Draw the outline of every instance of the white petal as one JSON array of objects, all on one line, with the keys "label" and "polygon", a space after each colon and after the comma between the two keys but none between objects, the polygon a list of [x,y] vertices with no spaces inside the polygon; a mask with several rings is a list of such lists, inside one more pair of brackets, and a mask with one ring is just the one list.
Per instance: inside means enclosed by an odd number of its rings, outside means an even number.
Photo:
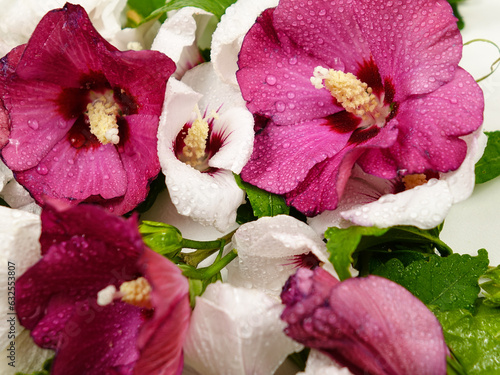
[{"label": "white petal", "polygon": [[[178,160],[174,152],[173,144],[179,132],[192,117],[195,106],[202,96],[183,83],[171,78],[167,84],[166,97],[158,131],[158,152],[161,166],[166,178],[166,184],[173,203],[180,214],[190,217],[194,220],[206,225],[214,225],[219,231],[225,231],[234,225],[236,217],[236,210],[244,201],[244,192],[237,186],[231,171],[220,169],[212,173],[203,173]],[[231,167],[238,171],[250,156],[248,150],[234,149],[231,144],[231,140],[236,140],[242,144],[241,138],[237,134],[229,136],[227,144],[230,151],[235,152],[232,161],[228,160],[230,156],[224,151],[225,145],[221,147],[222,154],[219,159],[215,158],[214,166]],[[221,119],[215,122],[232,130],[234,126],[226,123],[228,119],[237,121],[228,110],[229,115],[221,114]],[[248,125],[240,130],[249,134]]]},{"label": "white petal", "polygon": [[11,170],[0,160],[0,192],[1,192],[8,182],[13,179],[13,174]]},{"label": "white petal", "polygon": [[[11,339],[9,335],[11,328],[8,318],[13,317],[13,306],[8,303],[10,294],[13,290],[14,284],[13,279],[9,279],[9,277],[19,278],[26,270],[40,259],[40,245],[38,240],[41,232],[41,227],[40,216],[15,209],[0,207],[0,280],[4,281],[0,286],[0,296],[2,303],[0,303],[0,316],[4,317],[0,323],[0,347],[2,351],[10,346]],[[35,345],[29,340],[22,340],[20,337],[19,342],[16,338],[16,351],[24,345],[21,341],[26,343],[26,357],[30,358],[30,349]],[[17,337],[24,330],[17,320],[14,326],[14,331]],[[2,363],[6,363],[3,359]]]},{"label": "white petal", "polygon": [[274,217],[262,217],[256,221],[243,224],[237,231],[233,237],[233,247],[238,251],[238,257],[227,266],[228,272],[228,282],[236,286],[261,290],[272,296],[278,297],[285,282],[296,271],[298,264],[294,264],[294,256],[305,254],[312,252],[325,266],[329,272],[334,273],[328,260],[325,244],[315,232],[306,224],[290,216],[284,215],[279,215]]},{"label": "white petal", "polygon": [[12,208],[18,209],[32,213],[39,214],[41,213],[41,207],[37,205],[27,190],[14,179],[9,181],[9,182],[0,193],[0,195],[9,205]]},{"label": "white petal", "polygon": [[224,232],[236,222],[236,210],[244,201],[244,193],[237,185],[231,171],[220,170],[212,174],[203,173],[183,163],[176,158],[172,157],[162,163],[162,170],[166,177],[166,182],[172,202],[176,207],[178,212],[182,215],[188,216],[194,220],[206,225],[214,225],[219,231]]},{"label": "white petal", "polygon": [[207,226],[193,220],[187,216],[180,215],[171,200],[167,190],[159,194],[153,207],[141,216],[141,220],[149,220],[162,222],[176,227],[182,234],[184,238],[201,241],[209,241],[216,240],[222,236],[236,229],[238,225],[235,223],[226,231],[222,233],[214,228],[213,226]]},{"label": "white petal", "polygon": [[424,185],[418,186],[412,189],[395,194],[391,194],[385,195],[376,201],[351,210],[342,212],[342,217],[357,225],[366,226],[376,226],[382,228],[398,225],[412,225],[424,229],[430,229],[438,225],[443,221],[453,202],[453,198],[446,181],[434,179],[432,179]]},{"label": "white petal", "polygon": [[[4,0],[0,2],[2,11],[0,15],[0,55],[3,56],[16,46],[27,42],[41,18],[50,10],[63,7],[66,2],[65,0],[47,0],[43,1],[33,0],[16,1]],[[93,24],[105,39],[111,40],[117,32],[121,30],[120,18],[126,4],[126,0],[82,0],[75,3],[83,6],[87,12]]]},{"label": "white petal", "polygon": [[235,375],[272,374],[286,358],[288,354],[301,349],[301,345],[288,338],[283,332],[285,325],[280,319],[283,306],[277,301],[258,291],[239,288],[219,282],[208,286],[203,296],[197,299],[184,349],[185,360],[187,365],[204,375]]},{"label": "white petal", "polygon": [[54,351],[46,349],[43,349],[35,345],[28,330],[24,329],[16,336],[14,348],[15,356],[14,368],[8,364],[12,361],[11,354],[11,348],[10,344],[0,352],[2,359],[0,362],[0,373],[3,375],[13,375],[20,372],[30,374],[35,371],[39,371],[46,360],[54,355]]},{"label": "white petal", "polygon": [[254,133],[253,128],[254,122],[252,114],[244,108],[233,107],[221,114],[219,119],[214,122],[214,132],[218,131],[223,134],[225,139],[223,144],[219,151],[209,160],[209,165],[213,167],[226,169],[238,174],[249,160],[253,150]]},{"label": "white petal", "polygon": [[212,18],[213,15],[201,9],[192,7],[185,7],[177,11],[164,22],[152,44],[151,49],[162,52],[171,58],[178,66],[176,73],[179,78],[188,69],[202,61],[196,42],[196,37],[199,24],[206,25],[208,19]]},{"label": "white petal", "polygon": [[227,9],[212,37],[211,61],[214,63],[216,73],[220,76],[223,81],[237,86],[235,73],[238,69],[237,62],[238,56],[244,36],[255,22],[256,19],[265,9],[277,6],[279,0],[239,0]]},{"label": "white petal", "polygon": [[301,372],[296,375],[353,375],[347,368],[339,366],[339,365],[327,356],[318,351],[313,349],[310,353],[307,360],[305,372]]},{"label": "white petal", "polygon": [[[308,219],[308,222],[315,231],[322,234],[329,227],[347,227],[351,225],[374,226],[383,228],[398,225],[410,225],[425,229],[430,229],[440,224],[445,218],[453,204],[464,200],[470,196],[474,188],[475,183],[474,166],[483,153],[486,142],[486,137],[480,129],[474,133],[463,138],[468,143],[468,151],[465,159],[461,166],[455,171],[441,174],[439,180],[432,179],[426,184],[395,194],[385,194],[392,189],[390,182],[364,173],[357,166],[353,171],[353,175],[350,179],[338,208],[332,211],[326,211],[316,217]],[[378,200],[366,203],[367,198],[372,201],[375,196],[381,196]]]},{"label": "white petal", "polygon": [[220,106],[221,112],[233,107],[241,107],[246,108],[246,103],[242,97],[241,92],[239,88],[221,81],[219,77],[215,72],[213,63],[205,63],[197,66],[188,71],[182,78],[182,82],[188,85],[195,91],[203,94],[203,98],[199,102],[200,109],[218,110]]},{"label": "white petal", "polygon": [[463,163],[456,171],[444,173],[439,177],[447,182],[451,193],[453,197],[453,203],[458,203],[468,198],[472,194],[475,184],[475,165],[482,155],[486,146],[487,141],[487,137],[483,132],[481,128],[475,132],[463,138],[468,143],[468,150],[467,155]]}]

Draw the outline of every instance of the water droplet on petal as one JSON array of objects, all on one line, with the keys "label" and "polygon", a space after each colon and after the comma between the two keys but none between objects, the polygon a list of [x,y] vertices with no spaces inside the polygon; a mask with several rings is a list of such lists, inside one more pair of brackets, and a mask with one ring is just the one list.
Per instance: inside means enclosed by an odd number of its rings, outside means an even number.
[{"label": "water droplet on petal", "polygon": [[276,105],[276,110],[279,112],[284,112],[284,111],[286,108],[285,104],[283,102],[279,101],[277,103],[276,101],[275,107]]},{"label": "water droplet on petal", "polygon": [[266,78],[266,83],[272,86],[276,84],[277,80],[276,76],[272,75],[268,75]]},{"label": "water droplet on petal", "polygon": [[40,163],[37,167],[36,171],[41,175],[46,175],[48,173],[48,169],[44,164]]},{"label": "water droplet on petal", "polygon": [[35,119],[31,119],[29,120],[28,121],[28,125],[31,129],[36,130],[39,128],[39,124],[37,120]]}]

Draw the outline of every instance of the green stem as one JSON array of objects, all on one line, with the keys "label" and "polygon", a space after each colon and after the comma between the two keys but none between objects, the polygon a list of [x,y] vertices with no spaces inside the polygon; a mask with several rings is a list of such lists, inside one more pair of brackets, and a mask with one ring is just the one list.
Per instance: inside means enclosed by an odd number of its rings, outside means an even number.
[{"label": "green stem", "polygon": [[199,269],[185,268],[183,271],[184,276],[191,278],[198,279],[202,280],[209,279],[217,274],[234,259],[237,257],[237,253],[235,249],[233,249],[227,254],[218,261],[211,265],[211,266]]},{"label": "green stem", "polygon": [[235,232],[233,231],[216,240],[212,241],[201,241],[191,240],[183,238],[181,244],[183,248],[200,249],[206,249],[208,250],[219,249],[223,240],[226,243],[231,239]]}]

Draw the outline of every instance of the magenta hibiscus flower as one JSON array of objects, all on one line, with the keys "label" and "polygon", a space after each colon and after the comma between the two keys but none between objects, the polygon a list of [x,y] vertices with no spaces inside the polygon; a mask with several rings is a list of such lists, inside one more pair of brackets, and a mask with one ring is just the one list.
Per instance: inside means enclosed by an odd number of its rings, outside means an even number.
[{"label": "magenta hibiscus flower", "polygon": [[465,158],[467,146],[459,137],[477,130],[482,121],[483,99],[481,91],[471,76],[457,65],[461,57],[462,41],[450,5],[443,0],[388,1],[384,0],[343,0],[304,2],[282,0],[276,8],[265,10],[246,36],[239,56],[237,78],[248,107],[264,126],[256,136],[252,158],[242,172],[242,178],[268,191],[285,195],[288,203],[310,216],[336,208],[355,162],[367,173],[387,179],[410,174],[445,172],[457,169]]},{"label": "magenta hibiscus flower", "polygon": [[376,276],[370,276],[363,278],[353,278],[340,282],[323,269],[317,268],[313,271],[301,267],[288,281],[281,295],[283,302],[286,306],[281,317],[288,325],[284,332],[300,343],[323,352],[339,364],[348,367],[353,374],[387,375],[446,374],[446,357],[448,353],[441,326],[436,318],[424,304],[401,286],[389,280]]},{"label": "magenta hibiscus flower", "polygon": [[56,350],[52,374],[133,374],[180,374],[183,366],[182,348],[190,316],[190,310],[187,280],[173,263],[144,246],[137,228],[136,217],[127,220],[107,213],[99,206],[84,205],[63,209],[56,209],[48,205],[42,213],[42,234],[40,238],[43,258],[23,274],[16,283],[16,308],[18,317],[22,325],[29,329],[36,344],[42,347]]},{"label": "magenta hibiscus flower", "polygon": [[156,51],[119,51],[100,36],[92,25],[84,9],[79,6],[68,4],[63,8],[49,12],[41,21],[27,44],[16,48],[1,60],[0,97],[3,101],[10,120],[10,132],[8,144],[2,149],[2,157],[17,179],[40,204],[46,195],[76,203],[87,201],[96,202],[119,214],[127,213],[146,197],[149,183],[159,172],[156,135],[167,79],[175,69],[175,64],[166,56]]}]

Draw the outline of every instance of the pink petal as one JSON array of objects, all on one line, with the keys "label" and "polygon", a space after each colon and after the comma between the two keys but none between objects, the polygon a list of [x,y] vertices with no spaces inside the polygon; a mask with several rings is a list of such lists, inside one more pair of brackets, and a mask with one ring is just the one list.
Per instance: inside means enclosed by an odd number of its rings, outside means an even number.
[{"label": "pink petal", "polygon": [[2,149],[2,154],[7,165],[14,171],[22,171],[32,168],[38,164],[60,140],[64,138],[75,119],[65,119],[59,111],[56,103],[61,93],[61,87],[49,82],[16,80],[10,83],[4,97],[5,105],[10,115],[12,126],[8,144]]},{"label": "pink petal", "polygon": [[[238,62],[240,70],[236,74],[244,98],[250,111],[270,118],[278,125],[288,124],[320,118],[342,110],[342,108],[335,105],[331,95],[327,90],[318,90],[310,82],[315,67],[323,64],[321,60],[314,58],[295,46],[285,35],[276,32],[273,26],[273,9],[268,9],[257,19],[256,23],[250,30],[243,43]],[[338,69],[342,66],[337,64],[333,66]]]},{"label": "pink petal", "polygon": [[82,201],[91,196],[99,196],[103,199],[110,199],[123,196],[128,190],[127,175],[121,162],[120,155],[112,144],[103,145],[95,149],[75,149],[65,138],[50,150],[52,151],[34,168],[16,173],[16,179],[29,190],[32,196],[39,202],[43,202],[45,196],[50,196],[55,198]]},{"label": "pink petal", "polygon": [[93,49],[98,39],[108,50],[112,51],[117,49],[103,39],[96,31],[82,7],[67,3],[62,10],[55,10],[47,13],[37,26],[27,46],[22,60],[18,66],[16,72],[22,79],[38,80],[50,82],[65,87],[80,87],[80,76],[82,72],[87,74],[101,70],[101,63],[98,56]]},{"label": "pink petal", "polygon": [[242,174],[243,179],[263,189],[279,194],[284,194],[296,188],[306,177],[310,169],[319,163],[343,150],[353,131],[341,133],[333,130],[329,123],[328,119],[319,119],[295,125],[283,126],[277,126],[270,124],[261,132],[257,134],[253,153],[251,159],[243,169]]},{"label": "pink petal", "polygon": [[392,78],[396,89],[396,101],[400,101],[410,95],[429,93],[437,89],[443,84],[452,79],[461,57],[462,43],[461,36],[456,24],[456,20],[449,4],[443,0],[418,0],[406,2],[404,6],[397,2],[389,2],[385,0],[354,0],[353,5],[355,22],[357,23],[383,78]]},{"label": "pink petal", "polygon": [[126,117],[129,128],[129,136],[130,142],[126,144],[118,150],[126,174],[127,184],[127,190],[122,201],[118,203],[109,202],[109,205],[105,203],[108,207],[113,207],[114,212],[120,212],[125,213],[130,211],[146,198],[149,188],[149,184],[158,174],[160,170],[160,165],[157,153],[156,145],[157,140],[156,135],[157,133],[158,115],[132,115]]},{"label": "pink petal", "polygon": [[381,150],[369,151],[359,162],[363,169],[368,173],[384,177],[380,171],[399,171],[403,174],[423,173],[427,170],[446,172],[457,169],[464,160],[467,150],[466,142],[456,137],[468,134],[475,130],[481,125],[483,117],[484,100],[481,90],[470,75],[459,67],[452,81],[433,92],[421,97],[408,99],[400,105],[397,116],[399,133],[397,142],[387,150]]},{"label": "pink petal", "polygon": [[152,287],[151,301],[155,308],[153,317],[142,325],[137,342],[140,353],[140,357],[134,369],[135,373],[154,374],[180,374],[183,366],[183,359],[182,350],[189,324],[191,309],[189,302],[189,288],[188,281],[182,274],[178,267],[162,256],[148,249],[147,248],[140,260],[143,265],[143,272]]},{"label": "pink petal", "polygon": [[363,34],[354,16],[356,9],[359,5],[357,0],[319,0],[312,2],[298,2],[291,0],[281,1],[275,12],[275,26],[277,30],[284,32],[299,49],[314,56],[319,60],[323,62],[323,66],[327,68],[339,69],[339,63],[344,66],[343,71],[355,72],[363,62],[370,60],[371,52],[369,48],[368,37]]},{"label": "pink petal", "polygon": [[76,314],[72,314],[71,318],[67,321],[58,343],[58,347],[51,371],[53,375],[77,375],[83,372],[96,374],[102,372],[120,374],[133,374],[133,366],[138,357],[137,347],[130,344],[136,341],[139,329],[144,320],[141,309],[123,302],[119,302],[103,307],[89,301],[87,305],[82,305]]},{"label": "pink petal", "polygon": [[[100,56],[102,71],[113,88],[117,88],[116,92],[121,90],[134,100],[138,106],[137,112],[142,115],[150,115],[159,117],[164,99],[166,81],[175,70],[175,64],[170,58],[156,51],[145,50],[141,51],[110,51],[102,45],[98,45],[97,54]],[[152,121],[149,126],[157,126],[158,120]],[[146,120],[141,126],[146,126]]]},{"label": "pink petal", "polygon": [[375,276],[369,276],[365,278],[352,278],[340,283],[324,270],[317,268],[313,271],[301,269],[288,281],[282,294],[283,303],[287,306],[281,316],[289,325],[285,331],[291,337],[312,348],[317,349],[326,354],[340,364],[348,367],[354,373],[367,373],[380,375],[440,374],[446,374],[446,357],[448,353],[440,324],[430,310],[420,301],[405,289],[389,280]]}]

